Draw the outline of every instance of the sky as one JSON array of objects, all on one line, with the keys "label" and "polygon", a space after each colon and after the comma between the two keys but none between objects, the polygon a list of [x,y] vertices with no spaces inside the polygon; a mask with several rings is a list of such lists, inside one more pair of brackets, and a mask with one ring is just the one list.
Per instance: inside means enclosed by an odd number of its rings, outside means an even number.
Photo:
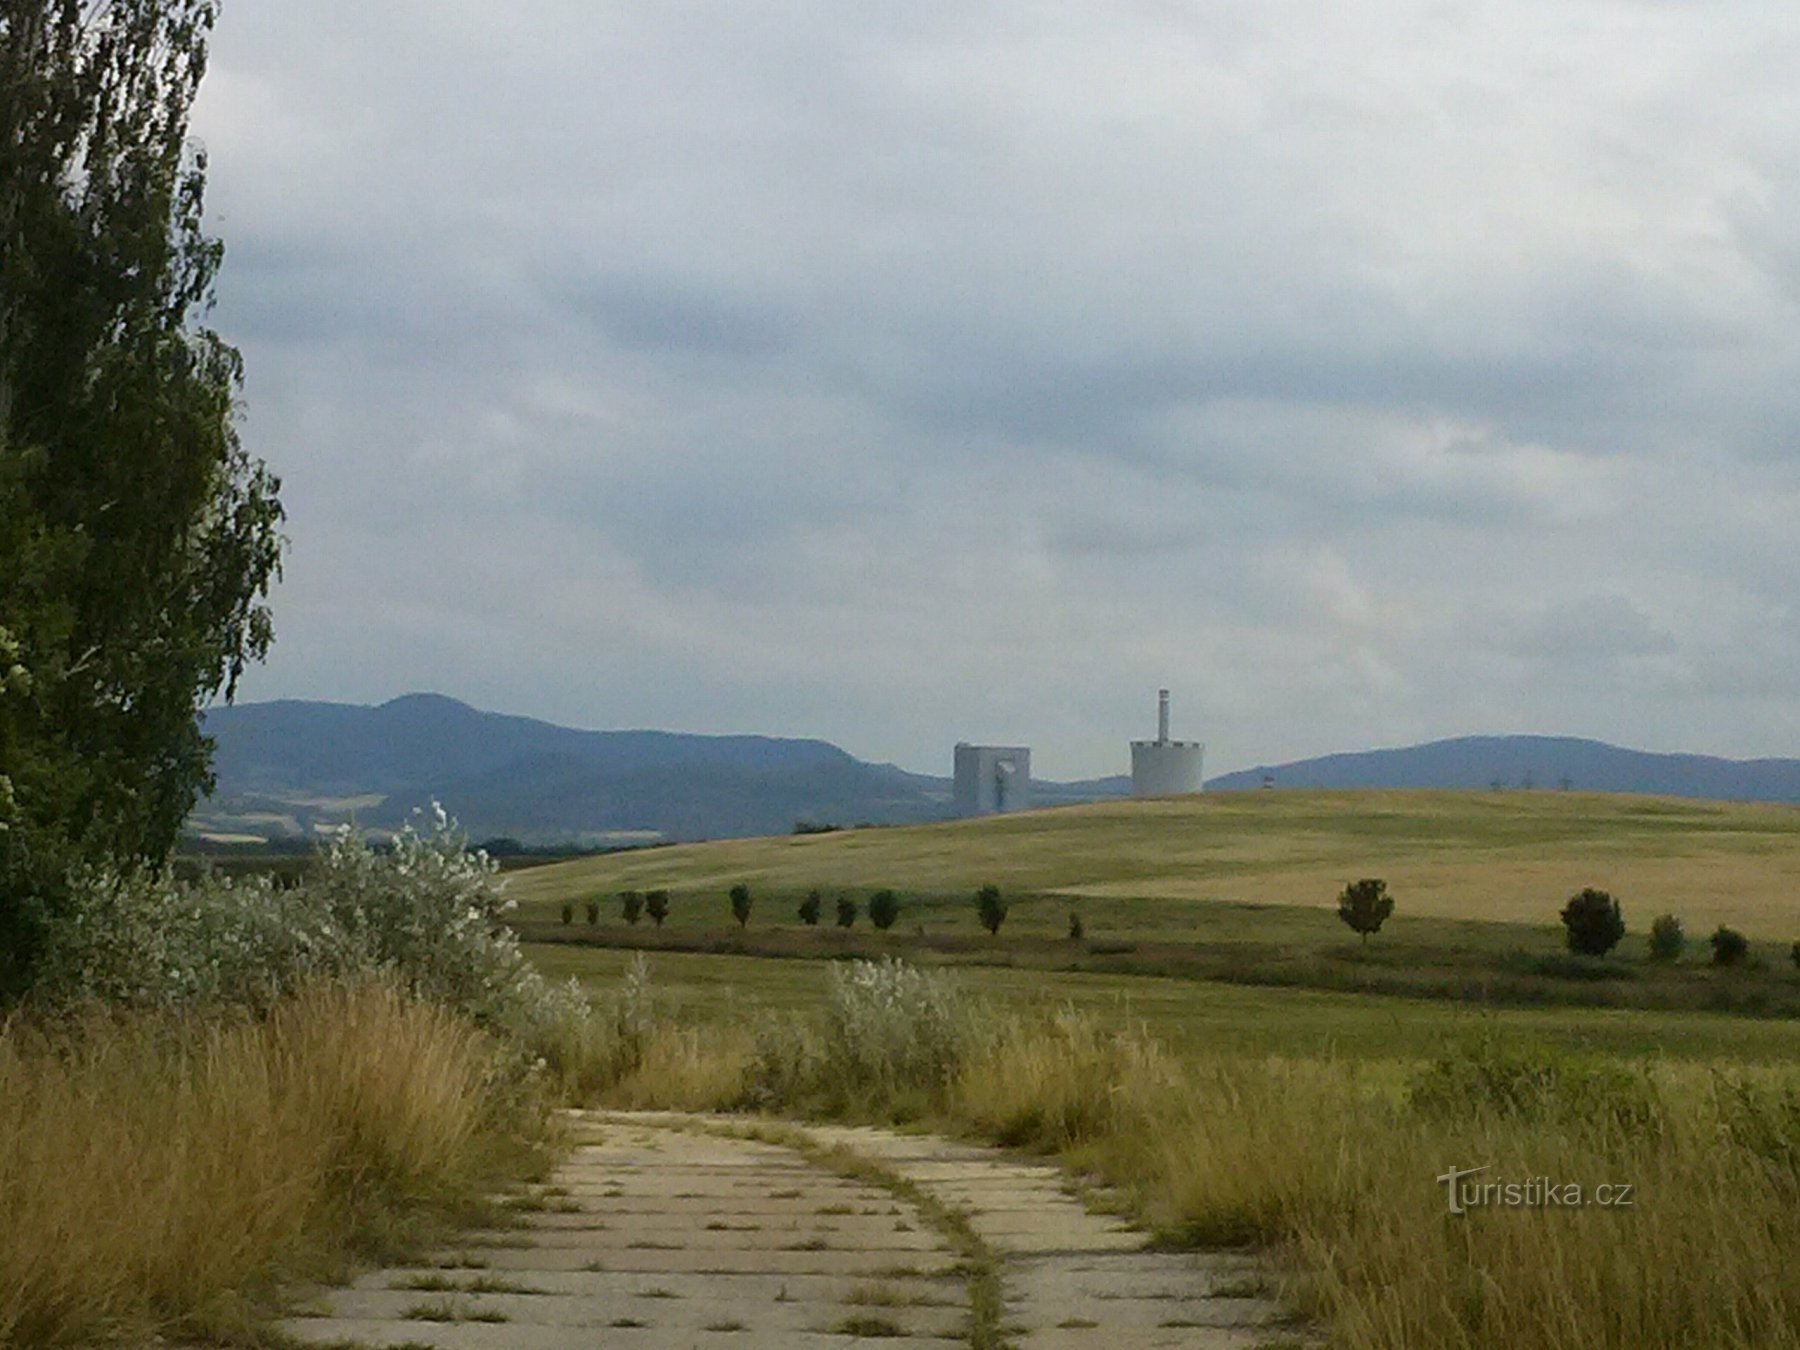
[{"label": "sky", "polygon": [[1800,81],[1800,9],[1789,0],[1103,0],[1003,4],[537,0],[237,0],[226,5],[192,129],[209,156],[208,222],[228,250],[212,323],[245,354],[243,438],[282,477],[290,546],[275,603],[277,646],[239,696],[376,702],[417,689],[575,726],[820,736],[862,757],[947,774],[956,740],[1031,745],[1036,776],[1065,779],[1125,771],[1128,738],[1153,735],[1157,688],[1173,690],[1176,736],[1208,742],[1207,772],[1460,734],[1545,733],[1738,756],[1800,756]]}]

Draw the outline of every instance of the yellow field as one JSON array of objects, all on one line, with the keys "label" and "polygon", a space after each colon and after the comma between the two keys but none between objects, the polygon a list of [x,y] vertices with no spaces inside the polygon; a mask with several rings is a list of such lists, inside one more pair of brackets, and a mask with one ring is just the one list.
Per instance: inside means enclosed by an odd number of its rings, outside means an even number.
[{"label": "yellow field", "polygon": [[1757,939],[1800,938],[1800,807],[1564,792],[1275,792],[1107,803],[932,825],[688,845],[567,862],[514,875],[509,890],[531,912],[561,902],[628,889],[720,892],[738,880],[777,893],[886,886],[921,892],[952,892],[992,882],[1010,891],[1100,899],[1223,900],[1330,908],[1345,881],[1364,874],[1385,877],[1405,916],[1550,924],[1569,894],[1593,885],[1616,894],[1641,930],[1657,912],[1679,912],[1693,936],[1724,922]]}]

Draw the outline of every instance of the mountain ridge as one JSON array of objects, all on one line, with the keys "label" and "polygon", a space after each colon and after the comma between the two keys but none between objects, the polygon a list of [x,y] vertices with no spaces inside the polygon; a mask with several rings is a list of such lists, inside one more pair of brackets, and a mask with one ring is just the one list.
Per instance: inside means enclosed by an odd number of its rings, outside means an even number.
[{"label": "mountain ridge", "polygon": [[[530,843],[591,846],[786,833],[798,824],[917,824],[953,815],[951,779],[860,760],[822,739],[568,728],[535,718],[484,711],[441,693],[409,693],[375,706],[289,699],[214,708],[203,717],[203,729],[214,738],[217,787],[190,818],[190,831],[218,841],[306,837],[347,822],[378,831],[395,829],[417,809],[441,801],[475,837],[507,836]],[[1715,756],[1636,751],[1576,737],[1461,736],[1412,746],[1334,754],[1220,775],[1207,782],[1209,792],[1262,787],[1391,788],[1577,787],[1586,790],[1781,801],[1800,801],[1800,759],[1731,760]],[[1127,795],[1129,776],[1117,775],[1067,783],[1033,780],[1033,804],[1051,806]]]}]

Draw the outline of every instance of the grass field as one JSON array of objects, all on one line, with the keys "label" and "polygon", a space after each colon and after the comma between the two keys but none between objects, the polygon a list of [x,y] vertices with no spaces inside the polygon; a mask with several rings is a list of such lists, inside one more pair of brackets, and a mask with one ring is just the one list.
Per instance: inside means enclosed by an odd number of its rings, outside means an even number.
[{"label": "grass field", "polygon": [[[1276,792],[1098,804],[933,825],[685,845],[577,860],[519,873],[510,889],[529,917],[548,917],[556,906],[627,889],[668,888],[677,896],[719,897],[712,913],[721,914],[725,889],[739,880],[778,898],[815,888],[860,892],[887,886],[927,896],[966,893],[985,882],[1062,901],[1043,917],[1049,928],[1065,923],[1067,907],[1079,907],[1091,933],[1111,929],[1148,937],[1203,922],[1197,901],[1329,909],[1346,880],[1368,875],[1385,877],[1404,917],[1552,926],[1565,898],[1586,885],[1611,890],[1639,932],[1659,912],[1678,912],[1694,936],[1726,923],[1754,938],[1790,942],[1800,936],[1800,807],[1561,792]],[[973,930],[972,912],[942,918]]]},{"label": "grass field", "polygon": [[[1702,1012],[1663,1012],[1628,1009],[1475,1009],[1419,999],[1239,985],[1174,978],[977,966],[955,972],[962,988],[1002,1010],[1023,1012],[1071,1006],[1113,1029],[1140,1028],[1182,1055],[1326,1057],[1360,1060],[1411,1060],[1436,1054],[1452,1043],[1478,1033],[1620,1057],[1756,1064],[1792,1064],[1799,1056],[1793,1022]],[[824,1000],[830,966],[825,961],[663,951],[648,956],[655,995],[664,1014],[685,1026],[744,1025],[764,1012],[807,1013]],[[597,995],[616,988],[636,954],[626,949],[536,943],[526,949],[536,965],[557,979],[575,977]]]}]

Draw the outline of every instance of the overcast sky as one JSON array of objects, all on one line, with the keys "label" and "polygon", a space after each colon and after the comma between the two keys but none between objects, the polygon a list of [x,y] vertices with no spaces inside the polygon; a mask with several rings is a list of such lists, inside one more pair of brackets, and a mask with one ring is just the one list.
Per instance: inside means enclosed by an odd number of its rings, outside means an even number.
[{"label": "overcast sky", "polygon": [[863,757],[946,774],[956,739],[1030,744],[1041,777],[1124,772],[1126,739],[1153,733],[1156,688],[1174,689],[1177,735],[1208,741],[1207,771],[1465,733],[1540,732],[1744,756],[1800,754],[1800,80],[1800,9],[1790,0],[1232,0],[1009,4],[672,0],[239,0],[227,4],[194,128],[211,155],[209,220],[228,248],[215,323],[247,357],[245,439],[283,478],[291,541],[272,657],[242,695],[375,702],[418,688],[573,725],[822,736]]}]

